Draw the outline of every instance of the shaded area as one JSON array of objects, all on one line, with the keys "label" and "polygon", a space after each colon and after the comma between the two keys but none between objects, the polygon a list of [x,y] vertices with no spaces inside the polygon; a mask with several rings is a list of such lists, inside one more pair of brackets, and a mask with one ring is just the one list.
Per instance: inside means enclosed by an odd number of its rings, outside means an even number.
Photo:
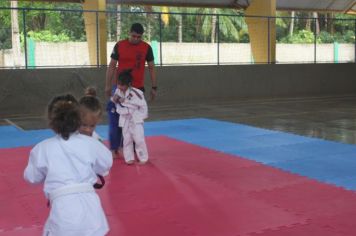
[{"label": "shaded area", "polygon": [[[305,136],[313,137],[352,144],[356,144],[356,96],[345,96],[341,97],[326,97],[306,98],[284,99],[242,100],[197,103],[187,104],[174,104],[165,105],[153,103],[149,104],[149,121],[169,120],[202,117],[239,123],[274,130],[288,132]],[[27,130],[47,128],[45,117],[33,116],[31,117],[20,116],[7,119],[23,129]],[[104,115],[101,124],[107,124],[107,119]],[[10,125],[4,120],[0,120],[0,124],[5,124]]]},{"label": "shaded area", "polygon": [[347,96],[343,97],[329,97],[282,99],[248,100],[230,101],[215,103],[203,103],[187,106],[181,105],[162,107],[151,107],[150,115],[152,120],[183,118],[203,117],[243,124],[246,124],[257,127],[293,133],[305,136],[313,137],[352,144],[356,144],[356,96]]}]

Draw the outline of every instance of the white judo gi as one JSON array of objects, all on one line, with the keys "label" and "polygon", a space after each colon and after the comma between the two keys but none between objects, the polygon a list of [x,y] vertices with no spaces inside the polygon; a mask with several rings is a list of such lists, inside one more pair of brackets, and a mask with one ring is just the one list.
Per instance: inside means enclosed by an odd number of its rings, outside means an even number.
[{"label": "white judo gi", "polygon": [[50,213],[45,225],[43,235],[54,236],[101,236],[106,234],[110,230],[98,196],[92,187],[97,179],[97,174],[102,175],[107,175],[112,165],[112,154],[102,143],[91,137],[76,132],[70,136],[68,140],[64,140],[58,135],[43,141],[38,144],[31,150],[28,164],[24,172],[24,179],[33,184],[44,182],[44,192],[46,196],[50,201],[51,207]]},{"label": "white judo gi", "polygon": [[117,88],[111,100],[116,104],[117,112],[120,114],[119,119],[119,126],[122,127],[123,141],[123,152],[125,160],[128,163],[134,161],[134,148],[133,143],[135,143],[135,150],[138,158],[141,163],[147,162],[148,158],[148,153],[144,135],[144,129],[143,125],[144,121],[148,116],[148,109],[147,104],[142,91],[133,87],[129,87],[125,93],[118,89]]}]

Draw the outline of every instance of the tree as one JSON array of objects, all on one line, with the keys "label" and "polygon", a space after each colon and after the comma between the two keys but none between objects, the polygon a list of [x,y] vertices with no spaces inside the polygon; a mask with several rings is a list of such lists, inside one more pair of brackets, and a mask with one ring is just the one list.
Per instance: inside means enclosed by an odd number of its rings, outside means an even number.
[{"label": "tree", "polygon": [[217,22],[217,9],[215,8],[212,9],[212,15],[213,13],[211,20],[211,43],[214,43],[215,42],[216,32],[216,24],[220,22]]},{"label": "tree", "polygon": [[146,5],[145,7],[144,5],[144,11],[145,9],[147,20],[147,31],[146,35],[148,39],[148,41],[151,41],[152,28],[151,23],[152,25],[153,16],[152,11],[153,13],[153,9],[152,6],[150,6]]},{"label": "tree", "polygon": [[245,33],[247,30],[247,26],[243,18],[240,14],[240,12],[233,9],[219,9],[199,8],[196,13],[202,14],[206,14],[200,16],[197,21],[199,26],[199,22],[201,22],[201,32],[205,39],[210,35],[210,42],[213,42],[213,39],[215,39],[216,29],[217,24],[216,15],[219,15],[219,31],[226,39],[230,40],[234,40],[239,41],[241,33]]},{"label": "tree", "polygon": [[306,20],[305,30],[310,31],[311,31],[311,24],[312,18],[311,20],[311,15],[308,11],[307,16],[308,18]]},{"label": "tree", "polygon": [[[14,66],[16,67],[20,67],[21,65],[20,58],[21,54],[20,35],[18,19],[18,10],[12,10],[11,13],[11,19],[12,39],[12,48],[14,60]],[[11,1],[11,6],[12,8],[16,8],[19,6],[18,5],[17,1]]]},{"label": "tree", "polygon": [[295,15],[295,11],[292,11],[291,14],[291,20],[289,30],[289,36],[293,36],[294,28]]},{"label": "tree", "polygon": [[[165,27],[168,27],[169,25],[169,18],[173,18],[178,23],[177,32],[178,36],[177,41],[179,42],[183,42],[183,15],[181,14],[169,14],[169,12],[182,13],[184,13],[186,8],[173,7],[169,7],[164,8],[161,8],[162,12],[168,13],[163,16],[167,18],[167,23],[165,23]],[[165,19],[161,19],[164,21],[165,21]]]},{"label": "tree", "polygon": [[[161,8],[154,8],[155,11],[160,11],[166,13],[161,17],[163,18],[162,21],[164,22],[164,26],[167,27],[175,27],[175,21],[177,24],[177,42],[183,42],[183,14],[178,14],[181,13],[187,13],[187,8],[173,7],[165,7]],[[169,19],[171,18],[172,20],[170,21]]]},{"label": "tree", "polygon": [[181,15],[175,15],[177,16],[178,24],[178,42],[182,42],[183,38],[183,16]]},{"label": "tree", "polygon": [[[30,10],[26,11],[26,30],[29,32],[39,32],[46,31],[46,36],[49,31],[51,35],[65,35],[69,37],[73,41],[84,41],[86,37],[85,34],[85,29],[82,8],[80,4],[70,3],[36,3],[24,1],[19,3],[19,7],[45,9],[50,9],[48,10]],[[71,12],[54,10],[57,8],[75,10],[79,10],[76,12]],[[20,22],[20,30],[23,30],[22,22]]]},{"label": "tree", "polygon": [[313,17],[315,20],[314,22],[315,26],[314,24],[316,35],[319,35],[320,34],[320,30],[319,19],[318,14],[317,12],[313,12]]},{"label": "tree", "polygon": [[[9,10],[0,10],[0,21],[2,25],[0,28],[0,49],[8,49],[12,47],[11,36],[11,11]],[[10,2],[6,1],[0,1],[0,7],[10,7]]]},{"label": "tree", "polygon": [[121,4],[117,4],[117,17],[116,24],[117,22],[116,31],[116,41],[119,41],[120,40],[121,32]]},{"label": "tree", "polygon": [[327,32],[328,32],[333,35],[334,33],[334,27],[333,23],[334,13],[328,13],[326,18],[327,24]]}]

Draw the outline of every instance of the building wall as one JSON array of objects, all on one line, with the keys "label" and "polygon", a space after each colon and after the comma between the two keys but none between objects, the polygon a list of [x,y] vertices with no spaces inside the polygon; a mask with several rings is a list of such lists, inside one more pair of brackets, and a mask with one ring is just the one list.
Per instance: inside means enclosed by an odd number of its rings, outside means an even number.
[{"label": "building wall", "polygon": [[[67,43],[51,43],[39,42],[35,44],[35,63],[37,67],[86,66],[90,65],[88,46],[87,42]],[[217,56],[218,52],[217,44],[211,43],[162,43],[162,60],[163,64],[217,64],[218,60]],[[314,44],[277,44],[276,51],[276,59],[278,63],[297,63],[314,62]],[[219,43],[219,63],[251,64],[253,61],[251,54],[251,49],[250,44],[244,43]],[[335,60],[334,55],[334,44],[317,44],[317,62],[332,62]],[[338,61],[343,62],[353,62],[355,54],[354,44],[338,44]],[[4,50],[4,62],[0,63],[0,67],[13,67],[14,65],[12,50]],[[111,42],[107,44],[108,58],[108,63],[110,55],[115,43]],[[23,67],[25,65],[24,54],[21,57]],[[160,58],[156,58],[156,63],[160,63]],[[156,54],[159,55],[160,46]]]},{"label": "building wall", "polygon": [[[334,96],[356,94],[356,63],[347,64],[302,64],[290,65],[286,64],[270,65],[243,65],[205,66],[171,66],[157,67],[159,95],[155,105],[166,104],[173,105],[179,103],[186,104],[200,102],[252,99],[313,96]],[[9,70],[0,70],[0,117],[8,117],[20,114],[44,114],[48,103],[53,96],[65,93],[71,93],[78,97],[82,96],[84,88],[90,85],[97,86],[98,92],[102,101],[104,101],[104,84],[106,68],[64,68],[59,69]],[[146,85],[149,92],[150,82],[147,76]]]}]

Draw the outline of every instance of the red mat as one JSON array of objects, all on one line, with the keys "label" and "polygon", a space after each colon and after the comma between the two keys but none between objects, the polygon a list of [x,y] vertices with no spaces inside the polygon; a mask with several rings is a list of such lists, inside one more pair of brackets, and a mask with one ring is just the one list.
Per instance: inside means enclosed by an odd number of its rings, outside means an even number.
[{"label": "red mat", "polygon": [[[268,235],[278,236],[311,235],[315,236],[344,235],[356,235],[353,222],[356,216],[356,197],[355,193],[297,176],[241,158],[221,153],[165,137],[151,137],[147,139],[151,162],[146,165],[125,166],[121,160],[115,160],[114,165],[104,189],[99,192],[111,228],[110,235],[135,236],[147,235],[152,236],[185,236],[196,235],[209,236]],[[41,187],[34,187],[24,182],[22,176],[30,148],[18,148],[14,149],[0,149],[0,235],[39,235],[48,211]]]}]

